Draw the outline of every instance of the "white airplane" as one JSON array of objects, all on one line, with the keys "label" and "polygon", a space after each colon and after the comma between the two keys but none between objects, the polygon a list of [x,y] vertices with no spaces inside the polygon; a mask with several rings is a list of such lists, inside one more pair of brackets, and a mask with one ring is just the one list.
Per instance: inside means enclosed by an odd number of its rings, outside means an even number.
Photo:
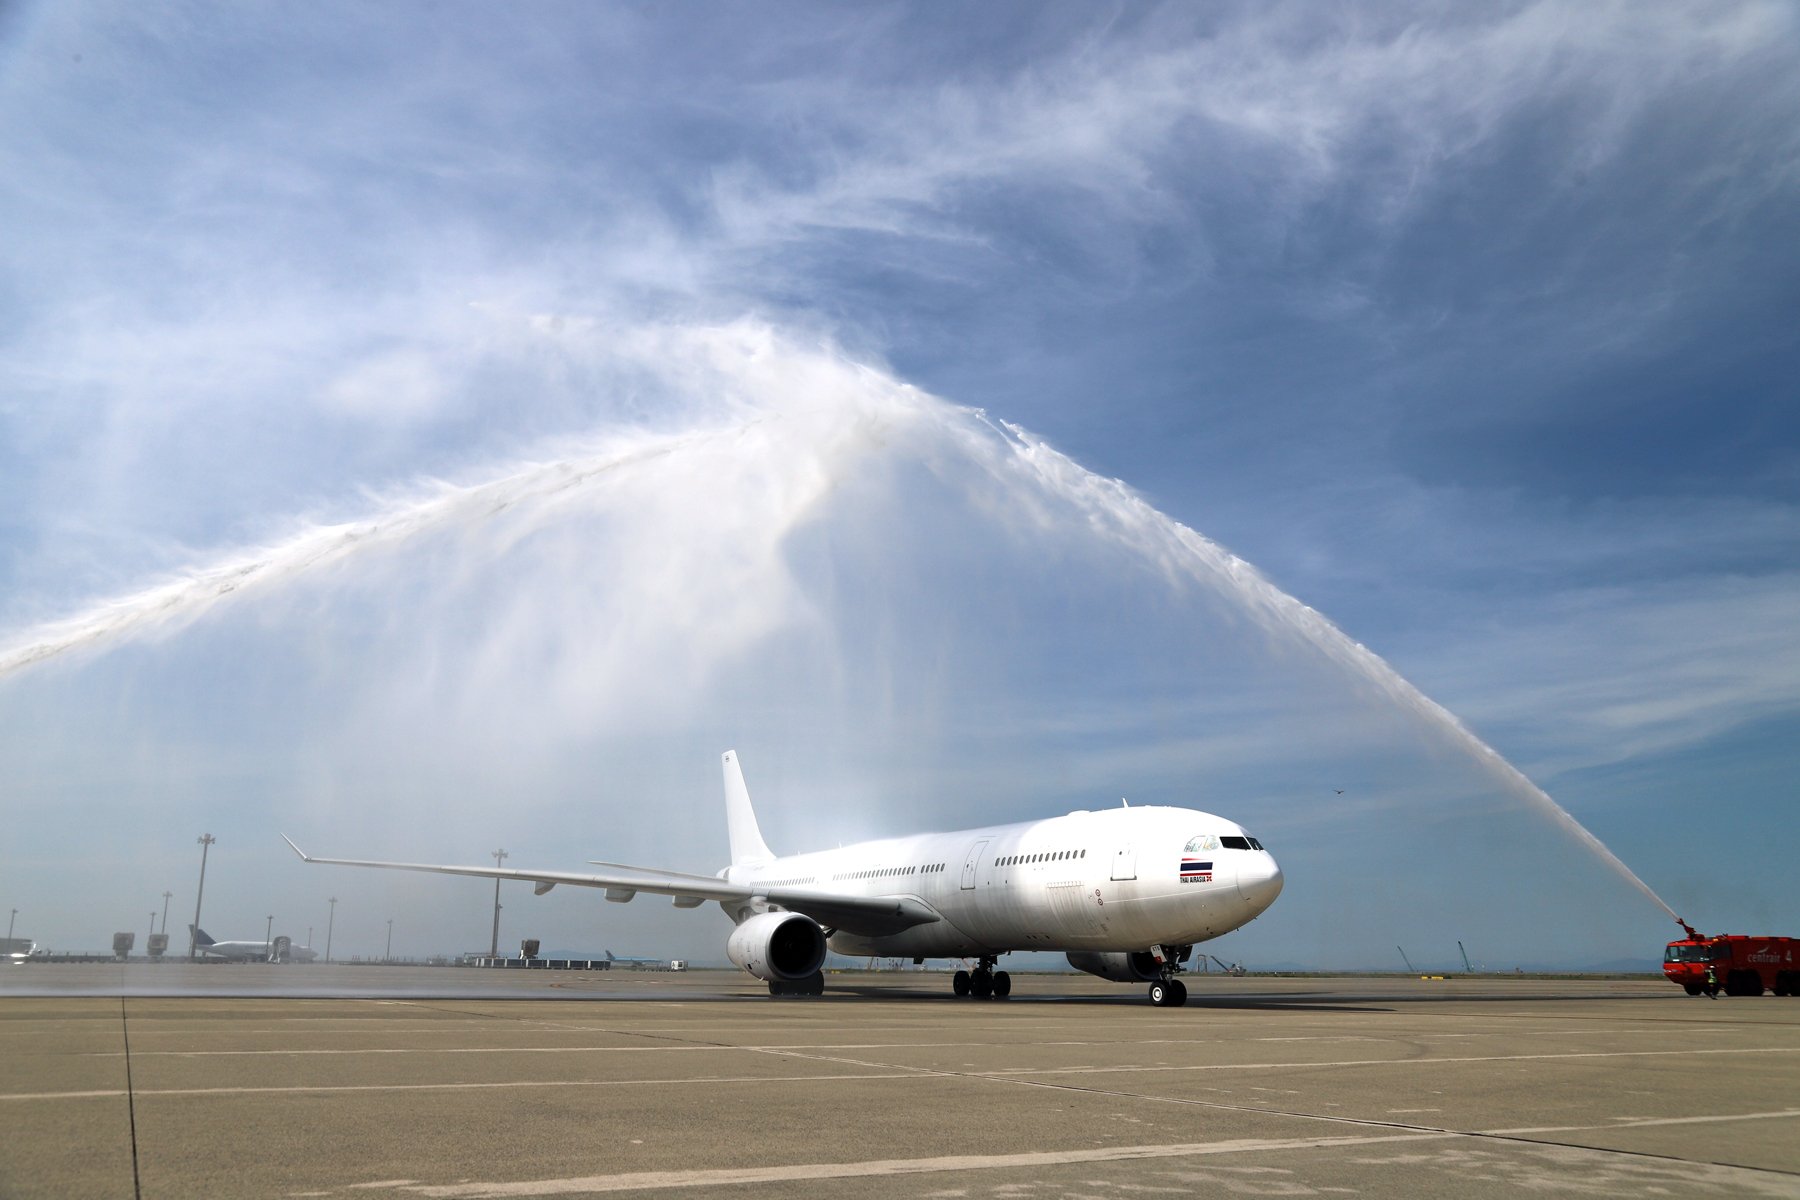
[{"label": "white airplane", "polygon": [[735,751],[722,755],[731,866],[710,876],[592,861],[604,871],[592,874],[311,857],[283,836],[302,861],[531,881],[540,896],[558,884],[603,888],[608,901],[630,902],[639,892],[671,896],[679,909],[716,901],[736,925],[725,947],[732,962],[782,995],[821,995],[827,950],[854,957],[966,958],[977,964],[953,975],[954,994],[1005,997],[1012,991],[1009,974],[996,968],[999,957],[1014,951],[1064,951],[1072,967],[1113,981],[1148,983],[1152,1003],[1178,1007],[1188,996],[1178,976],[1196,944],[1235,930],[1267,910],[1283,888],[1283,874],[1270,854],[1236,823],[1192,809],[1149,806],[1078,812],[1046,820],[866,842],[816,853],[777,857],[762,839]]},{"label": "white airplane", "polygon": [[204,931],[190,924],[190,932],[193,936],[196,949],[202,956],[217,957],[235,961],[290,962],[312,962],[316,957],[316,952],[308,948],[292,946],[288,937],[277,936],[272,942],[236,940],[228,941],[216,941]]},{"label": "white airplane", "polygon": [[641,967],[653,966],[658,967],[665,967],[669,960],[661,958],[622,956],[617,956],[608,948],[604,952],[606,960],[610,966]]}]

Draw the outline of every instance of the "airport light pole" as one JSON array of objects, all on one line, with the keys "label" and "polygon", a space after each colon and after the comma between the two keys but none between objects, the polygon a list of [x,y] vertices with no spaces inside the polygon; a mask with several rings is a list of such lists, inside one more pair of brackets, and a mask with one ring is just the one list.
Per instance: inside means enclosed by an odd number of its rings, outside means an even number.
[{"label": "airport light pole", "polygon": [[392,940],[393,918],[387,919],[387,934],[386,949],[384,953],[384,961],[391,960],[391,946]]},{"label": "airport light pole", "polygon": [[205,871],[208,851],[211,845],[216,842],[216,838],[209,833],[204,833],[197,841],[202,847],[202,858],[196,902],[196,907],[193,927],[190,932],[190,961],[197,956],[197,934],[203,896]]},{"label": "airport light pole", "polygon": [[11,909],[11,915],[9,918],[9,924],[7,938],[9,944],[8,953],[11,952],[10,946],[13,936],[15,920],[19,910],[16,907]]},{"label": "airport light pole", "polygon": [[272,926],[273,916],[268,914],[265,935],[265,955],[272,953]]},{"label": "airport light pole", "polygon": [[[494,906],[493,929],[490,950],[490,958],[498,958],[498,929],[501,909],[500,900],[500,878],[496,876]],[[496,860],[497,870],[508,854],[503,848],[491,853]]]},{"label": "airport light pole", "polygon": [[[157,926],[156,924],[157,914],[156,910],[151,910],[149,914],[150,925],[149,926],[149,936],[154,937]],[[148,954],[149,944],[147,940],[146,945],[146,954]]]},{"label": "airport light pole", "polygon": [[164,890],[163,897],[165,901],[162,912],[162,931],[166,936],[167,928],[167,914],[169,905],[172,895],[172,891]]},{"label": "airport light pole", "polygon": [[338,900],[335,896],[329,898],[330,910],[328,921],[328,933],[325,957],[328,964],[331,960],[332,931],[334,927],[335,915],[335,906]]}]

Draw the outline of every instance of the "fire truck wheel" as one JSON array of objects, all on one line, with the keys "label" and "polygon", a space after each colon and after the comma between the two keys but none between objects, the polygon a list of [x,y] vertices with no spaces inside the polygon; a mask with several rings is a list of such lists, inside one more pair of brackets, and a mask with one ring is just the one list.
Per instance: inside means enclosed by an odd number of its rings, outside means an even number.
[{"label": "fire truck wheel", "polygon": [[1703,990],[1701,984],[1689,983],[1683,985],[1686,994],[1690,996],[1697,996],[1701,994]]},{"label": "fire truck wheel", "polygon": [[1760,996],[1764,990],[1761,978],[1754,970],[1738,970],[1730,973],[1726,990],[1729,995],[1740,996]]}]

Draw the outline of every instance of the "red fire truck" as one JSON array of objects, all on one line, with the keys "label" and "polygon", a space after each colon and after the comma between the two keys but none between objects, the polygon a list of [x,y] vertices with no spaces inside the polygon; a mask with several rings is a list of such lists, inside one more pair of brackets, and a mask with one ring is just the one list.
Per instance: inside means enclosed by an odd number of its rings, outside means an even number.
[{"label": "red fire truck", "polygon": [[1680,922],[1688,937],[1667,945],[1663,968],[1666,977],[1692,995],[1721,991],[1733,996],[1756,996],[1767,990],[1778,996],[1800,996],[1800,938],[1735,935],[1702,936],[1685,922]]}]

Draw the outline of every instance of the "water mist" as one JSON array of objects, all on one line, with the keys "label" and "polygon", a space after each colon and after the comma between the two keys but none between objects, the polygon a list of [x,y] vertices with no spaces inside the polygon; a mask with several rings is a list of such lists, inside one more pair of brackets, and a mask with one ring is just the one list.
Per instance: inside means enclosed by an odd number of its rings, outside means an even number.
[{"label": "water mist", "polygon": [[[395,499],[358,520],[310,526],[268,544],[194,565],[165,580],[18,633],[0,647],[0,680],[74,652],[97,653],[125,640],[172,632],[227,604],[243,604],[328,568],[348,569],[430,534],[511,522],[518,537],[580,511],[603,509],[624,489],[683,485],[734,457],[756,457],[741,486],[762,489],[753,504],[733,495],[712,498],[722,511],[746,509],[745,526],[718,525],[705,532],[749,555],[778,559],[783,539],[876,453],[899,452],[980,472],[1032,519],[1101,536],[1159,575],[1172,588],[1196,587],[1218,596],[1271,637],[1299,640],[1366,691],[1394,704],[1438,739],[1475,761],[1512,796],[1543,816],[1674,919],[1676,913],[1574,817],[1448,712],[1323,616],[1278,588],[1248,563],[1148,504],[1122,483],[1097,476],[1021,428],[945,403],[833,353],[793,346],[761,327],[742,324],[723,328],[663,330],[632,343],[639,364],[676,393],[726,398],[709,419],[677,432],[628,431],[597,439],[544,461],[518,465],[469,483],[436,483]],[[757,636],[755,622],[741,636]]]}]

